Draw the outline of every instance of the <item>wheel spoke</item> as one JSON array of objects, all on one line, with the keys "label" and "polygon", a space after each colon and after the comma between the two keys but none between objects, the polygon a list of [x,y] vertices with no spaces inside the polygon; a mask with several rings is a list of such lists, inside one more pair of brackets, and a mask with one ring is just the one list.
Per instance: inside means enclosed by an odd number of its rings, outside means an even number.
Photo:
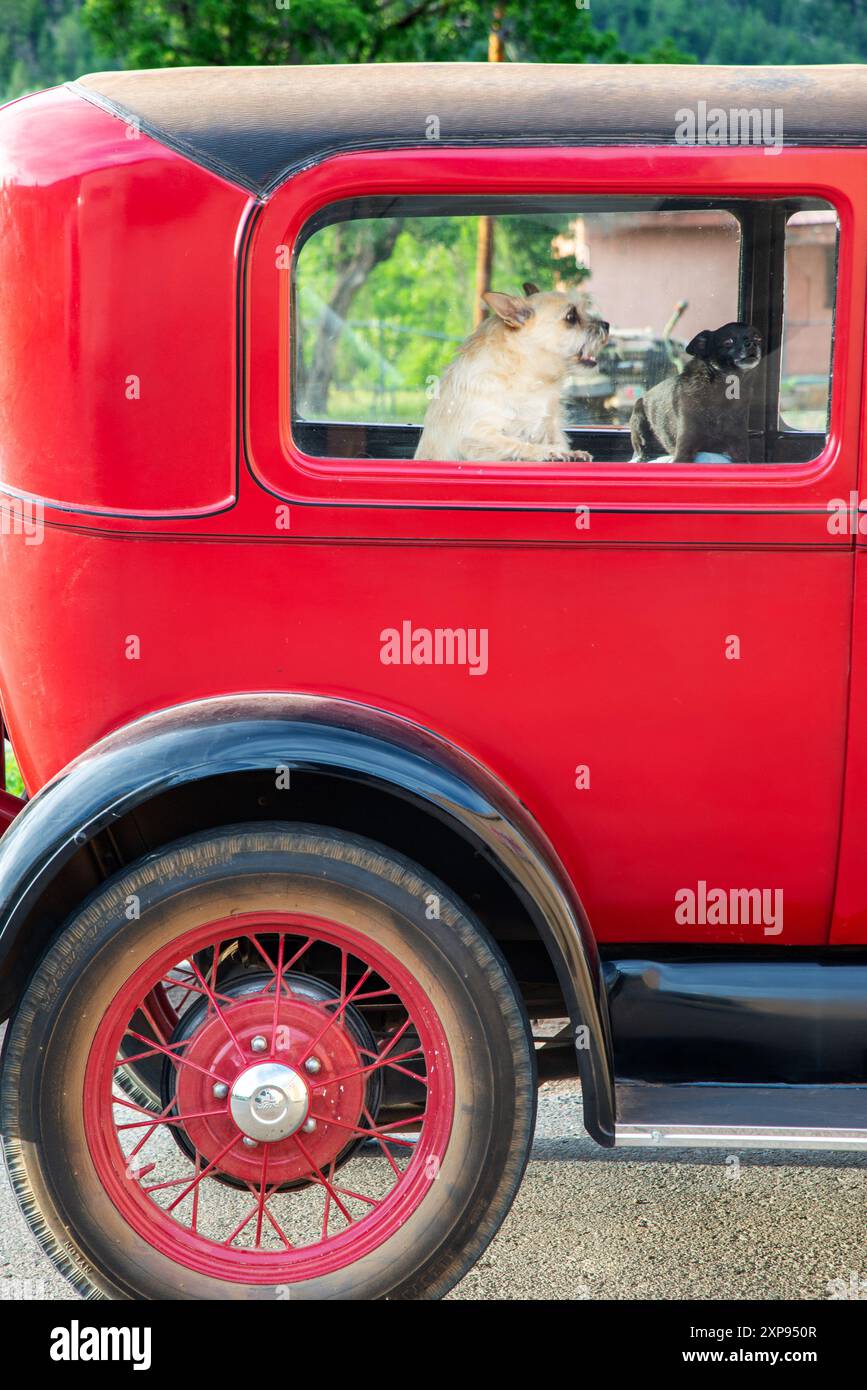
[{"label": "wheel spoke", "polygon": [[247,1227],[254,1216],[256,1215],[257,1209],[255,1204],[246,1217],[241,1220],[233,1231],[222,1243],[224,1246],[231,1246],[233,1242],[242,1231]]},{"label": "wheel spoke", "polygon": [[[327,1239],[329,1218],[332,1199],[330,1189],[326,1187],[325,1194],[322,1234],[322,1240]],[[333,1180],[335,1163],[332,1159],[329,1169],[329,1180]]]},{"label": "wheel spoke", "polygon": [[254,1205],[223,1244],[229,1246],[246,1227],[255,1215],[257,1219],[255,1242],[255,1249],[261,1248],[262,1221],[266,1217],[289,1249],[293,1247],[268,1208],[267,1203],[274,1194],[274,1190],[267,1192],[267,1177],[269,1150],[266,1148],[263,1154],[261,1174],[258,1188],[249,1183],[246,1184],[248,1190],[255,1199]]},{"label": "wheel spoke", "polygon": [[[375,1136],[376,1141],[396,1175],[400,1177],[402,1173],[386,1142],[379,1134]],[[371,1127],[375,1127],[375,1122],[366,1106],[363,1111],[364,1118]]]},{"label": "wheel spoke", "polygon": [[350,1224],[354,1219],[341,1201],[335,1189],[312,1158],[297,1133],[292,1136],[304,1159],[311,1169],[310,1176],[313,1181],[321,1183],[331,1196],[333,1201]]},{"label": "wheel spoke", "polygon": [[256,1248],[260,1248],[261,1242],[262,1225],[266,1195],[266,1189],[269,1154],[269,1148],[265,1146],[263,1154],[257,1210],[256,1242]]},{"label": "wheel spoke", "polygon": [[381,1129],[377,1128],[365,1129],[334,1118],[330,1116],[314,1114],[311,1110],[311,1117],[315,1119],[317,1123],[333,1125],[365,1138],[375,1138],[384,1137],[391,1143],[398,1146],[414,1148],[414,1142],[391,1137],[392,1130],[410,1125],[419,1125],[423,1123],[424,1116],[415,1116],[389,1124],[388,1129]]},{"label": "wheel spoke", "polygon": [[[193,960],[192,968],[217,1016],[227,1031],[240,1055],[243,1059],[244,1055],[243,1048],[225,1014],[219,1004],[213,988],[209,985]],[[215,945],[215,955],[217,949]]]},{"label": "wheel spoke", "polygon": [[355,995],[353,1002],[356,1004],[386,997],[396,997],[395,992],[391,987],[386,988]]},{"label": "wheel spoke", "polygon": [[[250,933],[247,938],[253,945],[274,975],[276,981],[276,973],[273,961],[262,947],[255,934]],[[283,974],[294,966],[312,943],[313,938],[308,936],[292,958],[282,968]],[[269,992],[273,980],[261,993]],[[287,933],[281,933],[280,939],[282,943]],[[291,990],[287,991],[291,994]]]},{"label": "wheel spoke", "polygon": [[270,1050],[269,1055],[272,1059],[275,1055],[277,1043],[277,1034],[280,1005],[282,1001],[283,973],[283,966],[285,937],[281,934],[279,938],[277,962],[275,976],[274,1005],[272,1021]]},{"label": "wheel spoke", "polygon": [[[170,1101],[153,1121],[148,1125],[147,1134],[143,1135],[131,1151],[128,1157],[133,1158],[142,1148],[156,1128],[161,1124],[171,1108],[174,1102]],[[126,1128],[126,1126],[119,1126],[118,1128]]]},{"label": "wheel spoke", "polygon": [[188,1186],[166,1209],[171,1212],[203,1179],[210,1172],[216,1167],[228,1151],[237,1142],[234,1135],[215,1158],[194,1179]]},{"label": "wheel spoke", "polygon": [[[203,997],[208,997],[207,991],[197,984],[184,982],[174,981],[167,977],[163,977],[160,984],[174,988],[179,988],[185,990],[184,997],[176,1007],[176,1012],[179,1013],[187,998],[193,994]],[[215,990],[213,994],[215,999],[230,1004],[236,1002],[232,997]],[[189,978],[193,980],[192,974]]]},{"label": "wheel spoke", "polygon": [[[277,1194],[278,1190],[275,1186],[270,1192],[266,1190],[262,1199],[261,1208],[263,1216],[268,1219],[274,1230],[283,1241],[287,1248],[294,1249],[293,1244],[288,1239],[270,1210],[268,1204],[272,1197]],[[258,1210],[259,1190],[248,1182],[247,1187],[249,1191],[257,1200],[257,1207],[253,1209]]]},{"label": "wheel spoke", "polygon": [[338,1007],[306,1049],[296,1065],[302,1066],[313,1052],[329,1029],[342,1015],[360,989],[362,984],[373,972],[371,967],[367,967],[364,973],[348,995],[342,997]]},{"label": "wheel spoke", "polygon": [[[221,941],[215,941],[212,947],[211,978],[211,989],[212,993],[216,992],[220,952]],[[203,983],[204,982],[193,955],[190,960],[190,966],[195,976]]]},{"label": "wheel spoke", "polygon": [[[193,1183],[190,1183],[186,1190],[176,1201],[181,1201],[192,1189],[218,1165],[221,1160],[236,1141],[236,1136],[233,1137],[207,1166],[198,1173]],[[185,1175],[178,1178],[167,1180],[144,1189],[148,1193],[179,1185],[188,1182],[188,1177]]]},{"label": "wheel spoke", "polygon": [[141,1168],[132,1171],[128,1162],[127,1167],[127,1174],[130,1178],[134,1178],[139,1183],[147,1176],[156,1169],[156,1162],[150,1162],[146,1164],[143,1164]]},{"label": "wheel spoke", "polygon": [[112,1104],[123,1109],[127,1109],[139,1114],[155,1118],[166,1111],[161,1112],[155,1109],[144,1107],[137,1104],[127,1097],[114,1094],[112,1096]]},{"label": "wheel spoke", "polygon": [[158,1045],[131,1029],[127,1028],[125,1036],[129,1036],[141,1042],[149,1045],[149,1050],[131,1057],[122,1058],[114,1064],[115,1068],[128,1065],[136,1061],[150,1057],[158,1053],[168,1056],[173,1063],[187,1066],[211,1079],[228,1084],[225,1078],[193,1062],[178,1054],[176,1048],[188,1046],[188,1040],[175,1044]]},{"label": "wheel spoke", "polygon": [[156,1022],[151,1011],[148,1007],[144,1000],[140,1006],[140,1011],[145,1017],[148,1023],[151,1027],[160,1043],[164,1044],[168,1041],[163,1031]]},{"label": "wheel spoke", "polygon": [[284,1243],[287,1248],[291,1250],[295,1248],[286,1236],[267,1204],[267,1199],[264,1208],[264,1213],[277,1234]]},{"label": "wheel spoke", "polygon": [[388,1061],[383,1064],[388,1067],[427,1088],[429,1085],[428,1079],[404,1067],[397,1065],[396,1061]]},{"label": "wheel spoke", "polygon": [[[150,1126],[152,1130],[161,1125],[182,1125],[193,1119],[216,1118],[224,1115],[225,1111],[203,1111],[185,1114],[183,1116],[165,1117],[165,1110],[159,1117],[154,1119]],[[137,1129],[148,1125],[148,1121],[124,1123],[116,1125],[118,1131]],[[174,1099],[168,1104],[174,1105]]]},{"label": "wheel spoke", "polygon": [[380,1201],[353,1190],[340,1186],[333,1185],[333,1191],[347,1197],[361,1201],[372,1207],[376,1207],[380,1205]]},{"label": "wheel spoke", "polygon": [[412,1020],[408,1017],[404,1023],[393,1035],[385,1047],[377,1055],[380,1060],[389,1055],[402,1037],[412,1025]]},{"label": "wheel spoke", "polygon": [[[397,1057],[391,1058],[380,1056],[377,1061],[368,1065],[329,1079],[318,1086],[313,1087],[314,1092],[345,1081],[359,1075],[369,1074],[381,1067],[391,1067],[426,1086],[428,1085],[427,1079],[398,1065],[401,1060],[412,1058],[422,1052],[421,1046]],[[359,1049],[363,1055],[372,1055],[365,1049]]]},{"label": "wheel spoke", "polygon": [[[200,1188],[197,1183],[194,1189],[191,1217],[191,1228],[194,1233],[198,1228],[198,1216],[200,1192]],[[196,1150],[195,1159],[195,1174],[197,1178],[201,1171],[201,1156],[198,1150]]]}]

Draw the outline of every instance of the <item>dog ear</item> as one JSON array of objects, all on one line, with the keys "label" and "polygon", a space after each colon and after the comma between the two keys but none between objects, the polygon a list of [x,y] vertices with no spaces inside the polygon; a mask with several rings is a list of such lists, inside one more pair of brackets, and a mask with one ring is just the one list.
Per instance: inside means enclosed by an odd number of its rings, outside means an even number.
[{"label": "dog ear", "polygon": [[540,293],[539,287],[532,282],[527,281],[523,283],[522,290],[523,288],[523,294],[527,297]]},{"label": "dog ear", "polygon": [[687,354],[701,358],[707,358],[709,350],[709,340],[711,336],[711,330],[703,330],[693,338],[691,342],[686,346],[685,350]]},{"label": "dog ear", "polygon": [[487,291],[482,295],[482,299],[505,324],[511,327],[518,328],[534,315],[534,310],[523,298],[492,291]]}]

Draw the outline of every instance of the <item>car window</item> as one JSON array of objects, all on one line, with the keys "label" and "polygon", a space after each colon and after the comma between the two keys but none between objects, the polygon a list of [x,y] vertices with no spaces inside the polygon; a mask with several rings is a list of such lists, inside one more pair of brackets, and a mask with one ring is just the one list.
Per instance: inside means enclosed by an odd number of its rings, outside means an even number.
[{"label": "car window", "polygon": [[[402,199],[356,201],[327,208],[305,230],[295,256],[293,291],[295,323],[291,400],[296,444],[311,456],[447,461],[575,463],[580,452],[595,460],[674,459],[678,424],[665,405],[668,387],[701,356],[730,380],[726,420],[738,413],[748,454],[742,461],[728,438],[700,425],[698,462],[777,462],[789,446],[795,463],[820,454],[827,429],[836,268],[837,220],[833,208],[816,202],[652,199]],[[544,459],[544,446],[520,447],[539,430],[524,415],[545,412],[552,381],[546,376],[533,395],[538,366],[562,346],[557,312],[580,304],[581,322],[605,324],[608,337],[584,340],[564,364],[556,394],[569,457]],[[501,318],[493,367],[485,338],[483,370],[472,369],[481,324]],[[649,399],[637,414],[662,421],[638,453],[633,424],[641,398]],[[501,373],[500,357],[523,345],[521,359]],[[713,409],[698,392],[696,409],[710,418]],[[777,256],[785,257],[785,280],[774,273]],[[549,336],[542,314],[553,313]]]}]

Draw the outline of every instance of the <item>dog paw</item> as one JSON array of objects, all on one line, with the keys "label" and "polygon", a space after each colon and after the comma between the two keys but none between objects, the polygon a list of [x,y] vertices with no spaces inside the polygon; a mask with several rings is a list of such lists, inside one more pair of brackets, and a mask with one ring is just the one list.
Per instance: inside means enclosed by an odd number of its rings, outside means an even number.
[{"label": "dog paw", "polygon": [[544,462],[592,462],[592,455],[584,451],[578,450],[567,450],[553,450],[546,454]]}]

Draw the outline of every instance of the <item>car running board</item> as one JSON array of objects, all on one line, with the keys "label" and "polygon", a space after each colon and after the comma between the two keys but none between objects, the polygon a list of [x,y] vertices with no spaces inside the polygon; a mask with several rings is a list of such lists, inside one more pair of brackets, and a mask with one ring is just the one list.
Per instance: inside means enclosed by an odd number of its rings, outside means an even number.
[{"label": "car running board", "polygon": [[615,1135],[617,1146],[680,1147],[709,1147],[739,1149],[867,1150],[867,1086],[847,1085],[834,1086],[705,1084],[665,1085],[626,1082],[617,1084],[617,1121]]}]

